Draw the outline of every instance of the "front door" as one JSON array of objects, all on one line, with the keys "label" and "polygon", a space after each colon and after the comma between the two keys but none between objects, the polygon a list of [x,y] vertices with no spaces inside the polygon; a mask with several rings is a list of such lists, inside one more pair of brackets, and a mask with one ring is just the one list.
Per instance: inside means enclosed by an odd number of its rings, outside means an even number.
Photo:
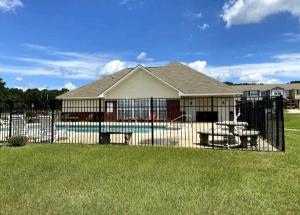
[{"label": "front door", "polygon": [[115,101],[105,101],[105,121],[117,121],[117,102]]}]

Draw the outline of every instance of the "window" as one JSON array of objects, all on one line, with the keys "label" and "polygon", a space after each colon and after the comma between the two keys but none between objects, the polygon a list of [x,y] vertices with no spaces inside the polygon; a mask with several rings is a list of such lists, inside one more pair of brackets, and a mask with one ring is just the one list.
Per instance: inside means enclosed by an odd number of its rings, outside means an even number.
[{"label": "window", "polygon": [[106,107],[106,112],[109,113],[113,113],[113,102],[107,102]]},{"label": "window", "polygon": [[250,97],[255,97],[259,96],[259,91],[257,90],[251,90],[250,93]]},{"label": "window", "polygon": [[300,89],[297,89],[296,92],[297,95],[300,95]]},{"label": "window", "polygon": [[[150,99],[135,99],[131,100],[118,100],[117,105],[118,120],[141,120],[150,119],[150,113],[151,109],[150,105],[151,105]],[[153,112],[155,112],[158,120],[163,120],[167,118],[167,108],[166,99],[154,99],[153,102]]]},{"label": "window", "polygon": [[272,90],[272,95],[274,96],[278,96],[283,95],[283,90],[279,89],[276,89]]}]

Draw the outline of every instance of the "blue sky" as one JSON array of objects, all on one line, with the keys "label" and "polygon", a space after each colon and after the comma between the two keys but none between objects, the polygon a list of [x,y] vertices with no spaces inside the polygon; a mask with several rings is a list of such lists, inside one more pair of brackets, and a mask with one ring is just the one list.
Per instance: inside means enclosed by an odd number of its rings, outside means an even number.
[{"label": "blue sky", "polygon": [[17,87],[24,89],[35,87],[42,88],[56,88],[67,87],[71,89],[78,87],[112,73],[124,67],[130,67],[140,64],[156,66],[165,64],[175,60],[184,63],[221,81],[268,83],[283,83],[293,80],[300,80],[300,0],[200,0],[100,0],[0,0],[0,77],[6,81],[9,87]]}]

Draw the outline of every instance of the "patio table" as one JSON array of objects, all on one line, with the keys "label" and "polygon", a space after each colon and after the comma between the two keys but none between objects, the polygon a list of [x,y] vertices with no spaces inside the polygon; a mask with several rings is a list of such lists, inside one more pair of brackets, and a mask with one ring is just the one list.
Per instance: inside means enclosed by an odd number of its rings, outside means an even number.
[{"label": "patio table", "polygon": [[234,133],[234,130],[236,126],[248,126],[248,123],[247,122],[235,121],[225,121],[221,122],[216,122],[216,125],[220,125],[227,126],[229,128],[229,132]]},{"label": "patio table", "polygon": [[[248,123],[247,122],[235,121],[224,121],[220,122],[216,122],[216,125],[227,126],[229,128],[229,132],[231,133],[235,133],[235,127],[240,126],[248,126]],[[229,136],[228,138],[228,142],[229,144],[233,144],[237,142],[236,141],[234,134],[233,136]],[[229,148],[229,145],[228,144],[224,145],[228,148]]]}]

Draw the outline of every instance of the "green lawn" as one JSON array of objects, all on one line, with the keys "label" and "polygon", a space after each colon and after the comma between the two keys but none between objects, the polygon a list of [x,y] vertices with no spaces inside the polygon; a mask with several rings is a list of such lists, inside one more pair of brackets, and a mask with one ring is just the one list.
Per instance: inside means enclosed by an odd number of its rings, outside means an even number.
[{"label": "green lawn", "polygon": [[285,127],[289,129],[300,129],[300,114],[288,113],[286,113],[285,116]]},{"label": "green lawn", "polygon": [[300,214],[300,131],[286,131],[286,153],[241,152],[237,151],[192,149],[127,147],[123,146],[53,145],[30,145],[19,148],[0,148],[0,214],[125,214],[163,214],[186,213],[241,214]]}]

